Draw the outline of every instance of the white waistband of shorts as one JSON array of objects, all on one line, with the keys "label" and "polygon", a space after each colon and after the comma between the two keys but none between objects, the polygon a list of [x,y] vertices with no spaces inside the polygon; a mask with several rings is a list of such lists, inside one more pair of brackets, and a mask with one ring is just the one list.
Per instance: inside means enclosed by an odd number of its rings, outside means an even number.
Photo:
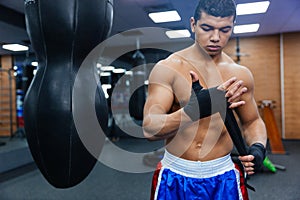
[{"label": "white waistband of shorts", "polygon": [[163,158],[161,161],[162,167],[165,168],[169,169],[174,172],[182,175],[187,177],[200,178],[207,178],[212,177],[223,174],[228,171],[234,169],[234,165],[229,154],[223,157],[208,161],[192,161],[180,158],[171,154],[166,150]]}]

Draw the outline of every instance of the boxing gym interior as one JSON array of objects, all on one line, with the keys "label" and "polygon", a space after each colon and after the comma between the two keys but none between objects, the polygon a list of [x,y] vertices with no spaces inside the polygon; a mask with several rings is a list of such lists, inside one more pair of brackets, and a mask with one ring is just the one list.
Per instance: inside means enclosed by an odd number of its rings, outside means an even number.
[{"label": "boxing gym interior", "polygon": [[[91,1],[65,0],[0,0],[0,196],[0,200],[46,200],[71,199],[138,200],[149,199],[153,172],[161,158],[164,147],[164,141],[149,141],[143,135],[143,109],[147,95],[148,78],[155,63],[174,52],[193,44],[193,35],[190,28],[190,18],[193,14],[197,0],[95,0]],[[247,181],[255,190],[248,190],[250,199],[259,200],[300,200],[299,180],[300,152],[300,110],[299,106],[300,75],[300,22],[300,1],[296,0],[235,0],[240,9],[245,6],[245,10],[238,10],[233,34],[224,50],[234,61],[250,69],[255,83],[255,98],[259,112],[266,125],[268,139],[267,146],[267,154],[262,171],[247,177]],[[167,17],[155,17],[154,14],[166,11],[176,13],[175,19],[164,21]],[[10,49],[10,44],[19,45],[20,49]],[[252,10],[249,3],[260,2]]]}]

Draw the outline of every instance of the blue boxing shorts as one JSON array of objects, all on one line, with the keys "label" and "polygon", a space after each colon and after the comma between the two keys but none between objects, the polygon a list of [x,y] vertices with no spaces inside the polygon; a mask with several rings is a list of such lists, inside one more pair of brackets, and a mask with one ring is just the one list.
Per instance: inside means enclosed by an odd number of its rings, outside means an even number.
[{"label": "blue boxing shorts", "polygon": [[186,160],[173,155],[166,151],[165,152],[164,157],[158,165],[157,169],[153,176],[151,196],[151,200],[189,200],[193,199],[210,200],[241,200],[243,199],[240,187],[240,176],[239,172],[235,167],[229,154],[223,157],[208,161],[203,162]]}]

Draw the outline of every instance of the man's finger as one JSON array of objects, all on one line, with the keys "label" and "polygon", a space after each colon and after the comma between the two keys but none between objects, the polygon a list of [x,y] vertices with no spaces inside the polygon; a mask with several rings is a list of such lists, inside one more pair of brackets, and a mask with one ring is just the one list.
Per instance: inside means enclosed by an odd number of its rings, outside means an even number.
[{"label": "man's finger", "polygon": [[231,96],[228,100],[228,102],[234,102],[234,100],[239,100],[237,99],[249,90],[245,87],[242,88],[242,89]]},{"label": "man's finger", "polygon": [[199,77],[198,76],[194,71],[190,71],[191,79],[192,77],[192,82],[194,82],[199,81]]},{"label": "man's finger", "polygon": [[222,84],[220,86],[219,85],[217,89],[225,91],[238,79],[235,77],[234,77],[230,78],[230,79],[226,81]]},{"label": "man's finger", "polygon": [[253,167],[254,165],[254,163],[250,162],[242,162],[242,164],[246,167]]},{"label": "man's finger", "polygon": [[243,105],[245,105],[245,101],[241,101],[232,103],[231,104],[229,107],[231,109],[233,109]]},{"label": "man's finger", "polygon": [[238,82],[234,84],[230,87],[227,89],[227,93],[226,93],[225,97],[230,97],[234,95],[241,87],[243,83],[244,82],[240,80],[239,82],[238,80]]},{"label": "man's finger", "polygon": [[243,162],[251,162],[254,158],[254,156],[252,155],[249,155],[245,156],[239,156],[239,160]]}]

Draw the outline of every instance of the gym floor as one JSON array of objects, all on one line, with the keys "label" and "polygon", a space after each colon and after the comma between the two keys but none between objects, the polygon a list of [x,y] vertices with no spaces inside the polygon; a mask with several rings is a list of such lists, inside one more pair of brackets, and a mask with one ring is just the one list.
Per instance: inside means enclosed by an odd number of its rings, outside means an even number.
[{"label": "gym floor", "polygon": [[[118,171],[98,162],[88,177],[78,185],[68,189],[58,189],[48,184],[34,164],[32,163],[25,166],[0,175],[0,200],[66,200],[70,199],[74,200],[79,199],[94,200],[92,199],[110,200],[114,199],[119,200],[145,200],[149,199],[152,175],[152,172],[140,173],[130,173]],[[265,168],[262,172],[252,176],[248,180],[249,184],[256,188],[256,193],[249,190],[250,200],[265,200],[269,199],[276,200],[300,200],[300,183],[299,179],[300,175],[300,141],[293,140],[291,141],[283,141],[287,154],[281,155],[269,154],[268,156],[273,163],[286,167],[286,170],[278,170],[275,174]],[[140,139],[123,138],[113,143],[122,148],[136,153],[142,149],[146,151],[154,150],[162,146],[162,142],[150,142]],[[118,159],[120,163],[128,163],[128,160],[122,159],[121,155]],[[104,145],[111,145],[109,142]]]}]

